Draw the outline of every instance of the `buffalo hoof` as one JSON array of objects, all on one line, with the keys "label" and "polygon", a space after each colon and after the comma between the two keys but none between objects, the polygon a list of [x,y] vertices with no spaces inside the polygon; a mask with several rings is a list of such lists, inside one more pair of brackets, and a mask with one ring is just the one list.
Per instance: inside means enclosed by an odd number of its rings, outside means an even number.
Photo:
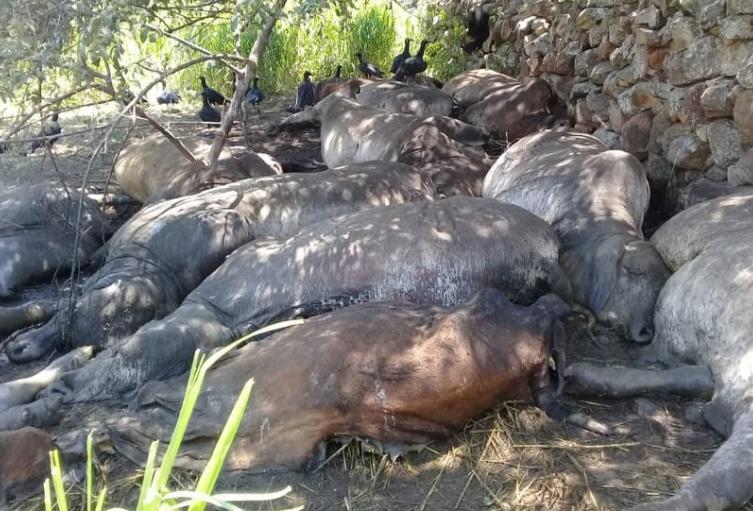
[{"label": "buffalo hoof", "polygon": [[6,352],[10,360],[14,363],[19,364],[26,363],[37,360],[52,351],[56,346],[58,337],[56,327],[51,321],[41,327],[22,331],[10,338],[6,346]]}]

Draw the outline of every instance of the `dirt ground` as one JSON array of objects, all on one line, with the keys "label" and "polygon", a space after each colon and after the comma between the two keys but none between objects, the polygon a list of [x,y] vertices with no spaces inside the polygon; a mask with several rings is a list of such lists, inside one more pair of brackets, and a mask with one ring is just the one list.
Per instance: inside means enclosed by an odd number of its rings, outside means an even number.
[{"label": "dirt ground", "polygon": [[[565,397],[565,404],[591,415],[615,428],[613,436],[606,438],[551,421],[540,411],[525,403],[505,403],[472,423],[454,437],[396,461],[365,451],[360,445],[331,446],[331,460],[314,474],[288,473],[255,476],[227,474],[222,477],[217,491],[273,491],[291,484],[293,490],[287,497],[273,503],[244,506],[250,510],[280,510],[302,505],[308,510],[535,510],[614,510],[671,495],[710,457],[722,439],[708,428],[686,418],[686,410],[701,404],[672,397],[618,401],[586,401]],[[34,155],[0,154],[0,183],[7,185],[44,181],[57,182],[61,175],[69,186],[80,187],[96,139],[103,131],[97,128],[112,111],[101,110],[60,117],[65,133],[82,132],[59,141],[53,148],[58,171],[40,150]],[[261,116],[251,115],[248,127],[251,148],[275,155],[287,170],[307,171],[320,168],[319,139],[317,129],[272,138],[265,135],[268,125],[284,117],[285,100],[268,101]],[[619,365],[643,365],[640,348],[619,342],[609,331],[597,332],[593,341],[584,332],[584,318],[578,316],[568,323],[567,357],[569,361],[590,360]],[[97,462],[110,493],[107,504],[131,507],[138,495],[139,469],[120,457],[100,451]],[[125,120],[103,152],[93,160],[89,183],[91,191],[103,191],[115,155],[132,124],[135,131],[148,129],[143,124]],[[105,418],[126,413],[127,402],[119,411],[86,404],[67,409],[61,424],[53,429],[55,434],[99,425]],[[211,133],[196,122],[194,106],[166,107],[150,106],[148,110],[180,135]],[[0,355],[0,382],[31,374],[45,363],[15,367]],[[66,286],[64,280],[29,290],[24,298],[47,295]],[[195,475],[183,472],[172,482],[176,489],[190,486]],[[17,509],[43,508],[40,497],[16,504]],[[242,128],[233,131],[242,137]]]}]

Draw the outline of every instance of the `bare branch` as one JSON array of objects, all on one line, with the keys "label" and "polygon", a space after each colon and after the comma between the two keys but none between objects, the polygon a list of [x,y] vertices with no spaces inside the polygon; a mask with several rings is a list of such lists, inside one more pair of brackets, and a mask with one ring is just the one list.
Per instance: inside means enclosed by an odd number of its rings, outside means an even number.
[{"label": "bare branch", "polygon": [[11,137],[29,125],[25,124],[35,115],[40,113],[46,109],[59,103],[69,98],[85,91],[92,87],[88,84],[87,85],[79,87],[62,95],[42,103],[30,112],[24,116],[22,118],[15,127],[10,130],[4,137]]},{"label": "bare branch", "polygon": [[229,107],[222,119],[221,125],[217,132],[207,158],[206,164],[209,169],[215,169],[228,134],[236,117],[239,115],[241,103],[245,100],[245,92],[256,73],[258,63],[268,43],[280,13],[286,4],[286,0],[277,0],[273,10],[267,18],[262,29],[258,34],[246,62],[245,68],[241,75],[241,79],[236,83],[236,87]]},{"label": "bare branch", "polygon": [[241,69],[233,65],[226,60],[233,60],[245,62],[245,58],[233,55],[223,54],[216,54],[196,44],[179,37],[173,34],[166,32],[159,28],[148,24],[144,27],[174,40],[198,52],[208,56],[211,56],[215,59],[221,62],[236,73],[242,73]]},{"label": "bare branch", "polygon": [[175,145],[177,149],[193,163],[199,163],[203,165],[203,163],[195,157],[189,149],[166,128],[162,124],[146,114],[144,110],[137,106],[136,105],[135,110],[137,114],[145,119],[151,125],[156,129],[171,142]]}]

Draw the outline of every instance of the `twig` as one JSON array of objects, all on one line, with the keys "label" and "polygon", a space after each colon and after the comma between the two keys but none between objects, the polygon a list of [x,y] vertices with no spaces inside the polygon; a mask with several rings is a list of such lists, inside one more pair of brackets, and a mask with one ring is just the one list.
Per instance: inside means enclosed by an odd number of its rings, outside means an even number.
[{"label": "twig", "polygon": [[537,444],[512,444],[512,448],[519,448],[523,449],[530,448],[546,449],[565,450],[596,449],[624,448],[645,445],[641,442],[629,442],[627,443],[605,444],[594,445],[590,444],[555,445]]},{"label": "twig", "polygon": [[463,488],[453,509],[459,509],[459,507],[466,492],[470,484],[473,479],[473,473],[470,473],[467,481]]},{"label": "twig", "polygon": [[70,192],[65,182],[64,177],[60,171],[57,165],[56,160],[49,144],[46,144],[45,146],[47,154],[49,154],[53,167],[70,202],[72,199]]},{"label": "twig", "polygon": [[215,59],[220,61],[235,72],[239,74],[243,71],[228,62],[225,62],[228,60],[234,60],[246,63],[247,59],[240,56],[225,54],[216,54],[198,45],[166,31],[148,24],[144,27],[155,32],[174,40],[206,56],[211,56]]},{"label": "twig", "polygon": [[596,497],[590,487],[588,475],[585,469],[570,453],[566,452],[565,454],[576,468],[581,474],[584,480],[584,483],[586,488],[586,492],[589,498],[594,509],[598,510],[600,507]]}]

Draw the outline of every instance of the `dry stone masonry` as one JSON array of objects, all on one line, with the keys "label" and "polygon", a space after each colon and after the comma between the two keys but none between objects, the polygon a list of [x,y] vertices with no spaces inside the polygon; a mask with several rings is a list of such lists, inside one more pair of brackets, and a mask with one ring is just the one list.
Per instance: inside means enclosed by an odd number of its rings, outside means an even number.
[{"label": "dry stone masonry", "polygon": [[732,186],[753,185],[753,0],[582,0],[560,1],[534,0],[497,0],[497,20],[484,50],[489,52],[468,61],[468,68],[486,67],[524,78],[541,77],[551,85],[560,100],[567,104],[576,129],[594,134],[611,148],[620,148],[635,154],[647,168],[655,196],[675,209],[685,208],[703,197],[728,192]]}]

